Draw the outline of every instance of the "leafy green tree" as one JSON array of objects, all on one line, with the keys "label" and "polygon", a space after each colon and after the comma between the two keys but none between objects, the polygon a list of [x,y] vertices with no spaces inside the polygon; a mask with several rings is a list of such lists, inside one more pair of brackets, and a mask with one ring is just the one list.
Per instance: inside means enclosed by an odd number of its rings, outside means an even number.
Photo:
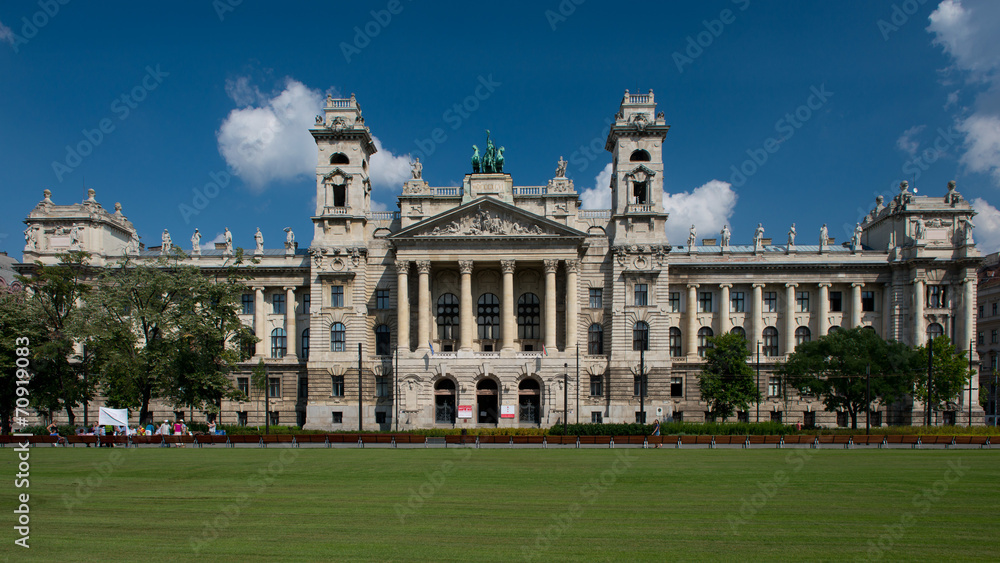
[{"label": "leafy green tree", "polygon": [[29,297],[24,305],[29,318],[26,327],[38,335],[38,340],[33,342],[31,348],[31,366],[34,374],[31,380],[30,393],[32,405],[41,412],[50,416],[55,412],[65,409],[70,425],[75,423],[75,407],[88,401],[92,396],[94,385],[83,376],[86,372],[85,358],[77,345],[86,319],[77,304],[87,299],[91,289],[88,283],[92,270],[88,265],[90,253],[75,251],[59,256],[59,264],[45,265],[36,261],[32,275],[22,278]]},{"label": "leafy green tree", "polygon": [[933,355],[931,373],[931,386],[929,400],[928,393],[926,372],[928,360],[928,346],[922,346],[917,349],[924,367],[922,377],[917,377],[915,395],[925,400],[925,404],[930,404],[932,408],[940,410],[947,406],[948,402],[954,402],[961,393],[967,390],[970,381],[975,372],[970,370],[966,350],[957,351],[948,336],[941,336],[933,339]]},{"label": "leafy green tree", "polygon": [[884,340],[871,329],[859,327],[848,330],[837,330],[814,341],[799,344],[786,363],[779,366],[777,372],[786,378],[787,383],[803,394],[820,396],[827,411],[844,410],[850,415],[852,428],[857,428],[857,415],[868,410],[867,389],[868,379],[865,373],[870,373],[871,397],[874,403],[889,404],[900,399],[910,392],[920,371],[920,356],[914,349],[902,343]]},{"label": "leafy green tree", "polygon": [[[22,291],[14,292],[0,291],[0,433],[11,433],[11,420],[15,412],[17,396],[18,367],[16,363],[18,357],[27,357],[30,365],[23,369],[27,370],[29,385],[21,385],[30,393],[30,375],[33,370],[31,363],[32,359],[30,355],[32,348],[41,341],[38,323],[33,323],[28,310],[28,294]],[[22,349],[19,356],[18,349]],[[25,350],[29,355],[25,356]]]},{"label": "leafy green tree", "polygon": [[745,338],[737,334],[730,333],[708,339],[711,345],[706,351],[706,364],[699,376],[701,392],[701,398],[709,403],[713,417],[720,416],[724,421],[738,409],[748,410],[750,404],[761,401],[761,395],[754,378],[754,372],[747,362],[750,355]]},{"label": "leafy green tree", "polygon": [[[260,409],[260,402],[267,392],[268,384],[268,380],[266,368],[263,358],[261,358],[258,363],[251,371],[251,390],[254,395],[256,402],[258,413]],[[265,417],[268,415],[265,412]]]}]

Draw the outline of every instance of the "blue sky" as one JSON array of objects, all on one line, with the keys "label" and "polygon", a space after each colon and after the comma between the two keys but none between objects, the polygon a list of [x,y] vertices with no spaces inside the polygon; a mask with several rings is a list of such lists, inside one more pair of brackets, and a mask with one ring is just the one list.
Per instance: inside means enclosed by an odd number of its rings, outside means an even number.
[{"label": "blue sky", "polygon": [[[208,242],[229,226],[238,245],[252,247],[255,228],[261,226],[267,247],[278,247],[288,225],[304,247],[312,237],[315,147],[307,131],[325,94],[356,95],[382,150],[371,165],[376,206],[393,211],[412,155],[423,153],[424,178],[436,186],[458,185],[469,168],[470,145],[483,142],[486,128],[506,150],[506,167],[517,185],[542,185],[553,176],[556,160],[562,155],[587,207],[606,207],[608,152],[589,153],[588,145],[603,147],[607,121],[616,111],[624,91],[653,91],[671,129],[663,148],[670,242],[682,245],[691,222],[705,238],[729,222],[735,243],[750,240],[758,221],[779,242],[794,221],[801,244],[816,238],[823,222],[842,241],[879,194],[891,197],[905,178],[922,194],[943,195],[949,179],[978,209],[976,237],[984,254],[1000,249],[1000,41],[1000,3],[946,0],[808,2],[743,0],[654,3],[635,10],[619,2],[556,0],[501,3],[378,1],[369,3],[212,1],[175,3],[46,0],[0,3],[0,177],[5,203],[0,210],[0,248],[20,259],[24,217],[49,188],[57,204],[83,200],[89,187],[108,210],[118,201],[148,246],[157,244],[164,227],[184,246],[196,226]],[[194,192],[229,174],[231,181],[201,201]],[[439,128],[445,141],[427,142]],[[89,153],[75,159],[68,147]]]}]

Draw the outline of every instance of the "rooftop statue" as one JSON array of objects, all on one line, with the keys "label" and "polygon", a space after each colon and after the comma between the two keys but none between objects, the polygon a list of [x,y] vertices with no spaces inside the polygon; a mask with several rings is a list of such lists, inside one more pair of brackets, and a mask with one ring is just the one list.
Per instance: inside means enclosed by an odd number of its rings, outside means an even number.
[{"label": "rooftop statue", "polygon": [[474,152],[471,160],[473,171],[473,173],[480,173],[481,164],[479,150],[477,145],[473,145]]},{"label": "rooftop statue", "polygon": [[561,178],[565,177],[568,162],[564,160],[561,155],[559,161],[557,162],[556,177]]},{"label": "rooftop statue", "polygon": [[497,148],[490,137],[490,131],[486,129],[487,137],[486,149],[480,159],[478,147],[473,144],[474,153],[472,158],[473,174],[483,173],[487,174],[503,172],[504,160],[504,147]]}]

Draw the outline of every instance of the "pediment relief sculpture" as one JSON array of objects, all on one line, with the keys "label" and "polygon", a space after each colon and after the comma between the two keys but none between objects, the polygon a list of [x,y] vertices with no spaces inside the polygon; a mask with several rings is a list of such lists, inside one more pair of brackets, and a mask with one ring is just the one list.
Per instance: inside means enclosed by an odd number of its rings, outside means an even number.
[{"label": "pediment relief sculpture", "polygon": [[471,236],[498,235],[529,235],[536,236],[550,234],[539,225],[529,223],[508,213],[496,213],[483,209],[474,214],[461,217],[448,223],[436,226],[433,230],[421,234],[418,236],[437,236],[448,235]]}]

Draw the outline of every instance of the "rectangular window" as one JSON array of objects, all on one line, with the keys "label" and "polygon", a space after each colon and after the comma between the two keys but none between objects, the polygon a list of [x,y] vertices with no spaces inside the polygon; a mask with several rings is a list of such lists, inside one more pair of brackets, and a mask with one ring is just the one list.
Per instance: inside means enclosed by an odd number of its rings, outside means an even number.
[{"label": "rectangular window", "polygon": [[302,314],[307,315],[311,313],[310,308],[311,310],[311,296],[308,292],[302,295]]},{"label": "rectangular window", "polygon": [[647,373],[646,380],[643,385],[641,390],[640,389],[640,376],[634,376],[634,396],[640,396],[640,391],[641,391],[643,396],[648,396],[648,375]]},{"label": "rectangular window", "polygon": [[[976,318],[983,318],[984,314],[984,306],[979,304],[978,309],[978,317]],[[995,310],[994,312],[994,316],[996,314]],[[995,303],[994,306],[995,308]]]},{"label": "rectangular window", "polygon": [[848,413],[845,411],[837,411],[836,415],[837,423],[837,427],[844,427],[848,426]]},{"label": "rectangular window", "polygon": [[647,296],[647,284],[636,284],[634,290],[634,306],[647,306],[648,301]]},{"label": "rectangular window", "polygon": [[299,393],[299,397],[304,399],[308,397],[308,379],[305,377],[299,377],[299,387],[298,391]]},{"label": "rectangular window", "polygon": [[245,411],[241,411],[236,413],[238,418],[237,425],[243,427],[247,426],[248,422],[248,413]]},{"label": "rectangular window", "polygon": [[772,422],[782,423],[782,411],[772,411],[770,414],[770,418]]},{"label": "rectangular window", "polygon": [[281,294],[272,294],[272,298],[273,314],[284,314],[285,310],[285,296]]},{"label": "rectangular window", "polygon": [[997,302],[993,302],[992,305],[992,315],[995,316],[997,315],[998,308],[998,304]]},{"label": "rectangular window", "polygon": [[340,285],[336,285],[331,287],[331,302],[330,306],[335,308],[344,307],[344,287]]},{"label": "rectangular window", "polygon": [[335,424],[342,424],[343,420],[343,413],[340,411],[333,411],[332,414],[332,423]]},{"label": "rectangular window", "polygon": [[389,289],[376,289],[376,309],[390,309],[390,293]]},{"label": "rectangular window", "polygon": [[777,292],[763,292],[763,312],[777,312]]},{"label": "rectangular window", "polygon": [[875,295],[874,291],[861,291],[861,305],[862,311],[871,312],[875,310]]},{"label": "rectangular window", "polygon": [[249,378],[245,377],[238,377],[237,380],[237,385],[240,392],[249,397],[250,393],[249,386]]},{"label": "rectangular window", "polygon": [[339,397],[343,397],[345,393],[344,392],[344,376],[332,376],[332,396]]},{"label": "rectangular window", "polygon": [[255,299],[254,294],[248,293],[244,293],[241,298],[242,302],[242,314],[249,315],[254,314],[254,307]]},{"label": "rectangular window", "polygon": [[376,393],[376,397],[385,398],[390,396],[389,389],[389,377],[376,377],[376,382],[375,387]]},{"label": "rectangular window", "polygon": [[744,292],[733,292],[731,295],[731,306],[732,312],[745,312],[745,299]]},{"label": "rectangular window", "polygon": [[803,426],[808,427],[815,427],[815,411],[807,411],[803,413]]},{"label": "rectangular window", "polygon": [[684,420],[684,415],[683,411],[674,411],[673,416],[674,423],[675,422],[683,422]]},{"label": "rectangular window", "polygon": [[682,354],[682,334],[679,329],[671,328],[669,335],[669,348],[671,357],[680,357]]},{"label": "rectangular window", "polygon": [[603,380],[602,376],[590,376],[590,396],[603,396]]},{"label": "rectangular window", "polygon": [[781,396],[781,381],[780,377],[769,377],[768,382],[768,397],[777,397]]},{"label": "rectangular window", "polygon": [[377,411],[375,414],[375,422],[378,424],[386,424],[387,420],[386,411]]},{"label": "rectangular window", "polygon": [[991,332],[991,343],[995,344],[999,342],[998,337],[998,329],[992,329]]},{"label": "rectangular window", "polygon": [[882,426],[882,411],[869,411],[870,425],[873,426]]},{"label": "rectangular window", "polygon": [[603,413],[600,411],[591,411],[591,423],[598,424],[603,424]]},{"label": "rectangular window", "polygon": [[830,312],[842,312],[843,309],[842,304],[842,292],[838,291],[831,291],[829,294],[829,308]]},{"label": "rectangular window", "polygon": [[635,422],[639,424],[645,424],[646,420],[646,412],[636,411],[635,416]]},{"label": "rectangular window", "polygon": [[603,307],[602,288],[589,288],[589,307],[596,309],[602,309]]},{"label": "rectangular window", "polygon": [[984,344],[984,336],[983,332],[978,332],[977,337],[977,345],[981,345],[980,346]]},{"label": "rectangular window", "polygon": [[796,295],[797,301],[798,312],[809,312],[809,297],[810,295],[808,291],[798,291]]},{"label": "rectangular window", "polygon": [[683,377],[671,377],[671,385],[670,389],[671,397],[683,397]]},{"label": "rectangular window", "polygon": [[681,307],[680,292],[670,292],[668,301],[669,303],[669,308],[670,312],[678,313],[681,312]]},{"label": "rectangular window", "polygon": [[747,411],[737,411],[737,422],[748,423],[749,423],[749,412]]},{"label": "rectangular window", "polygon": [[946,307],[946,287],[942,285],[929,285],[927,288],[927,306],[930,308],[942,308]]},{"label": "rectangular window", "polygon": [[268,378],[268,396],[271,398],[280,398],[280,378]]},{"label": "rectangular window", "polygon": [[713,312],[712,299],[713,296],[711,292],[699,292],[699,312],[709,313]]},{"label": "rectangular window", "polygon": [[270,425],[275,426],[279,425],[279,412],[277,411],[270,411],[269,414]]}]

